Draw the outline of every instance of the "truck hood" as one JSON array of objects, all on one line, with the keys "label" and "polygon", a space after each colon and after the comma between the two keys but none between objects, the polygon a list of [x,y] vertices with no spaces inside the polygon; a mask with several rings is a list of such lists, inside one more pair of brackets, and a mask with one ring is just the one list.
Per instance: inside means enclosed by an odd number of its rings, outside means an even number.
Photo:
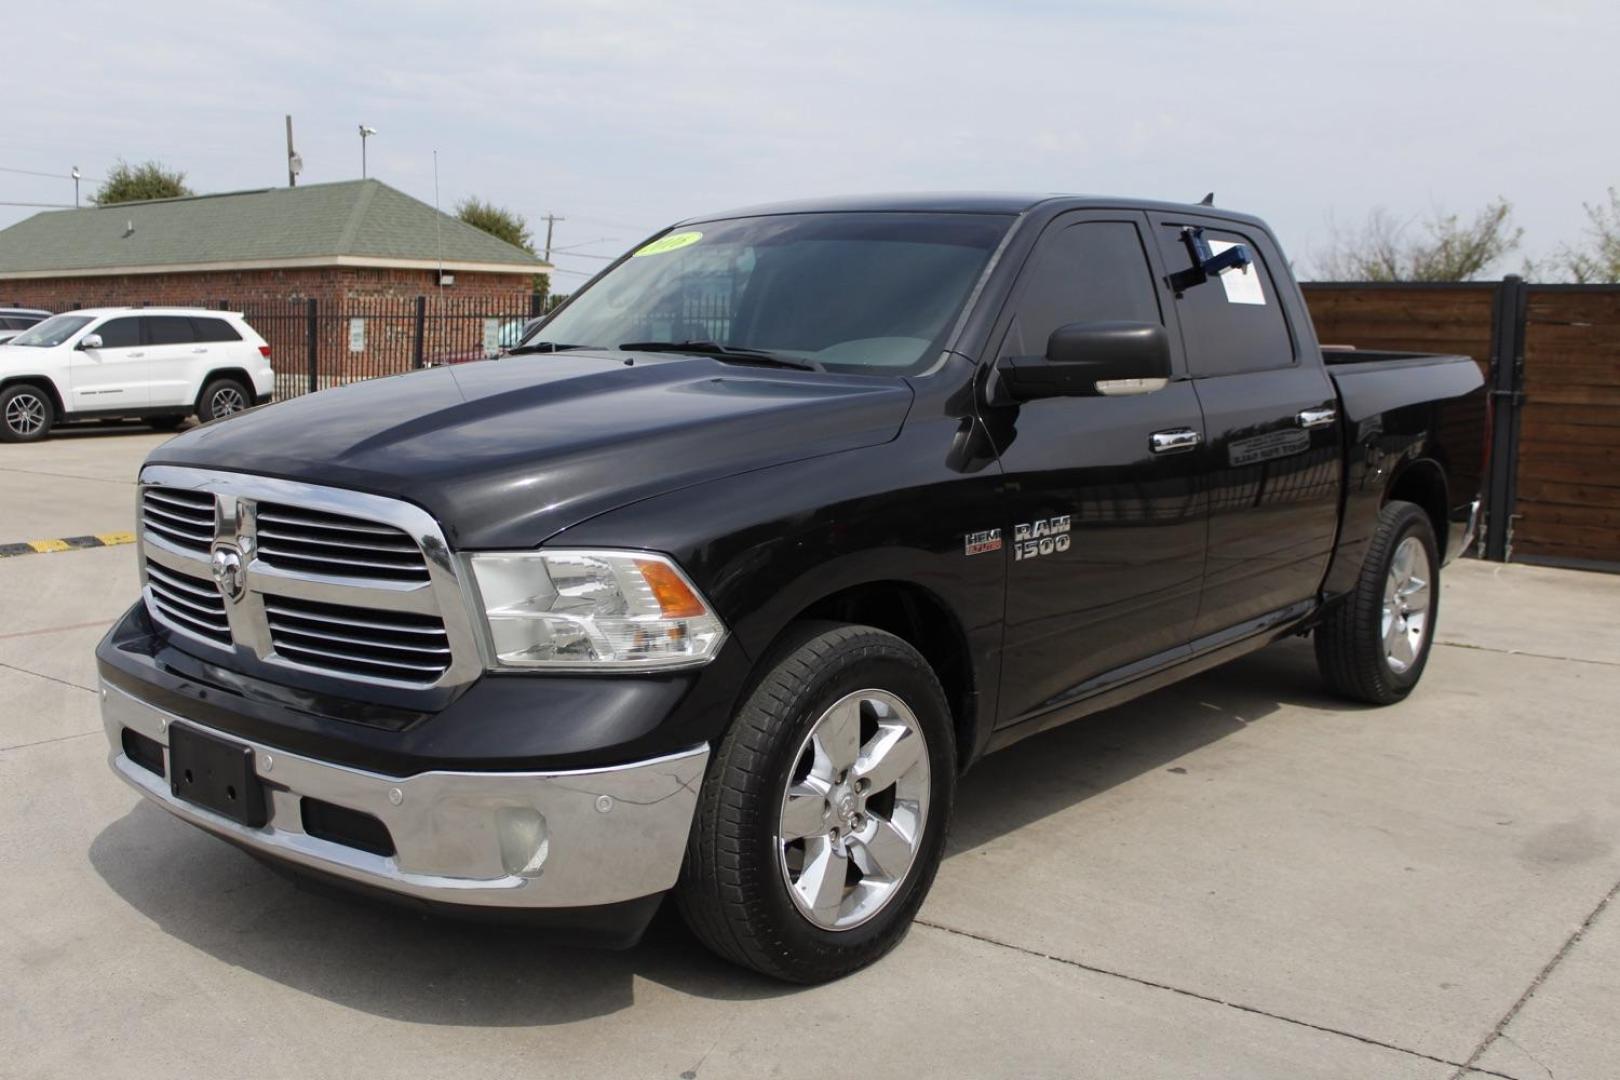
[{"label": "truck hood", "polygon": [[572,524],[649,496],[747,471],[888,441],[897,435],[913,396],[904,380],[760,368],[678,355],[571,352],[523,356],[427,370],[325,390],[197,428],[170,441],[150,455],[149,463],[240,471],[370,492],[412,501],[435,515],[452,546],[463,549],[531,548]]}]

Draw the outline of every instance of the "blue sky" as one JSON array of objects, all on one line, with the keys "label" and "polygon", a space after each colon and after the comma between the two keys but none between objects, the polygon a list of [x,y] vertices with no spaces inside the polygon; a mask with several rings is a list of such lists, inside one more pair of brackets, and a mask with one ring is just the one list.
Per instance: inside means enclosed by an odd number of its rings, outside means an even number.
[{"label": "blue sky", "polygon": [[[1329,240],[1330,222],[1355,225],[1375,206],[1414,218],[1439,208],[1468,212],[1500,194],[1513,202],[1532,255],[1580,236],[1582,208],[1620,180],[1620,146],[1611,112],[1620,101],[1620,4],[1592,2],[1221,3],[893,2],[794,4],[681,2],[459,3],[110,3],[88,0],[72,8],[39,4],[9,9],[0,84],[8,105],[0,167],[101,176],[113,160],[157,158],[184,170],[199,191],[285,184],[283,113],[292,112],[307,183],[358,176],[360,121],[379,129],[370,147],[371,174],[431,202],[436,148],[443,205],[473,193],[537,218],[557,212],[558,266],[580,275],[666,221],[711,209],[800,196],[882,190],[1002,189],[1093,192],[1191,200],[1214,188],[1219,203],[1268,217],[1302,271]],[[0,171],[0,202],[72,202],[71,182]],[[0,226],[33,211],[0,205]]]}]

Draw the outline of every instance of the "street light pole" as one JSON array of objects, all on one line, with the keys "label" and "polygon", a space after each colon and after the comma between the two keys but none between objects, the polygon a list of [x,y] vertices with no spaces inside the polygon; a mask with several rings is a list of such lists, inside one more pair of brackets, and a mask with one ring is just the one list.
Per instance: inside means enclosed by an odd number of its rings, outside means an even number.
[{"label": "street light pole", "polygon": [[367,139],[372,135],[377,133],[376,129],[369,127],[363,123],[358,126],[358,129],[362,144],[362,178],[367,178]]},{"label": "street light pole", "polygon": [[72,167],[71,174],[75,187],[75,208],[80,207],[80,185],[81,173],[79,167],[75,165]]}]

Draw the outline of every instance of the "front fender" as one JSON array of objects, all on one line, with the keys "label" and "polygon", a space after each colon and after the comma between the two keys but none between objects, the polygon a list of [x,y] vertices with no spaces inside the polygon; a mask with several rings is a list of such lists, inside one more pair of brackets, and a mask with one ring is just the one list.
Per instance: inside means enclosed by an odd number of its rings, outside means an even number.
[{"label": "front fender", "polygon": [[604,514],[552,537],[549,547],[636,547],[664,552],[678,560],[731,629],[739,646],[756,665],[786,628],[822,600],[863,584],[896,583],[926,592],[955,623],[971,665],[970,684],[976,691],[976,729],[987,732],[995,709],[1005,597],[1006,551],[967,556],[964,541],[966,532],[996,527],[1001,476],[997,469],[964,470],[951,466],[959,422],[945,418],[908,425],[894,442],[771,467],[658,496]]},{"label": "front fender", "polygon": [[56,377],[42,373],[36,374],[0,373],[0,392],[13,385],[26,383],[45,388],[52,396],[57,419],[61,420],[68,411],[68,404],[71,399],[68,388],[58,383]]}]

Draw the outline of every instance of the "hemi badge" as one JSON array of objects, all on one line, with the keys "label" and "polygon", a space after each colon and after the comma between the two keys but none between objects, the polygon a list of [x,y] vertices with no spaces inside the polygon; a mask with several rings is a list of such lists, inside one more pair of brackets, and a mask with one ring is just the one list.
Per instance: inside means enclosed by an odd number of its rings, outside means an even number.
[{"label": "hemi badge", "polygon": [[1001,530],[997,528],[967,534],[965,538],[965,555],[969,556],[1001,550],[1002,545]]}]

